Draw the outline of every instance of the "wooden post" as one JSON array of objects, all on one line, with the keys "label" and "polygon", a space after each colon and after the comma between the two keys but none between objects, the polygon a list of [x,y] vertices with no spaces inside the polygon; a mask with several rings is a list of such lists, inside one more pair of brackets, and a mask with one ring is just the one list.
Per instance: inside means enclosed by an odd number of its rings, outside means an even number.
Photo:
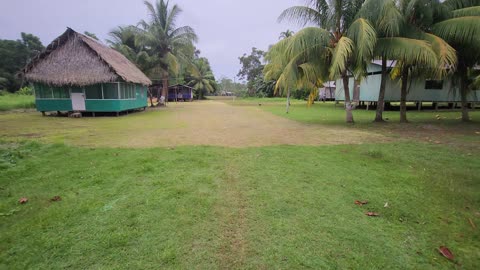
[{"label": "wooden post", "polygon": [[119,117],[119,112],[116,112],[116,117]]},{"label": "wooden post", "polygon": [[42,116],[46,116],[46,115],[45,111],[40,112],[42,113]]},{"label": "wooden post", "polygon": [[433,102],[432,104],[434,108],[435,111],[438,111],[438,102]]},{"label": "wooden post", "polygon": [[95,119],[96,114],[95,116],[95,112],[92,112],[92,115]]},{"label": "wooden post", "polygon": [[370,102],[367,102],[366,109],[368,112],[369,108]]}]

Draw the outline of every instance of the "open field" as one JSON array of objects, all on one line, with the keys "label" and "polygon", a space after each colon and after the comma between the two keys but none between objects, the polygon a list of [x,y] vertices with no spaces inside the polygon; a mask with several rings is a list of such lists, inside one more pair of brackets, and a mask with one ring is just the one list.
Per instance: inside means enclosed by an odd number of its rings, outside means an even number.
[{"label": "open field", "polygon": [[[343,125],[343,111],[330,104],[319,104],[307,109],[304,103],[294,101],[291,114],[285,115],[282,100],[267,102],[237,100],[235,104],[216,101],[171,104],[167,109],[158,109],[117,118],[106,117],[74,119],[42,116],[38,113],[0,113],[0,269],[49,268],[234,269],[296,269],[303,268],[326,269],[476,269],[480,262],[480,114],[472,112],[473,123],[461,124],[456,118],[459,112],[410,112],[412,123],[405,125],[391,123],[372,125],[373,112],[355,111],[357,125]],[[436,249],[444,244],[456,257],[454,263],[443,258]],[[379,212],[379,217],[366,217],[366,211]],[[388,112],[387,117],[394,123],[397,112]],[[16,201],[25,196],[30,200],[22,206]],[[354,200],[368,200],[368,204],[359,207]],[[53,196],[60,196],[62,201],[50,201]]]},{"label": "open field", "polygon": [[358,143],[384,141],[386,137],[368,131],[356,130],[346,127],[337,127],[333,128],[325,127],[320,129],[314,126],[297,122],[265,112],[256,107],[244,107],[230,106],[224,103],[216,101],[206,101],[189,103],[170,103],[168,108],[155,109],[145,113],[136,113],[127,117],[111,118],[85,118],[74,120],[63,117],[42,117],[39,112],[21,113],[10,113],[0,114],[0,124],[3,128],[0,132],[0,137],[13,138],[32,137],[44,142],[63,143],[84,146],[137,147],[152,147],[157,146],[170,147],[182,145],[210,145],[232,147],[238,147],[293,144],[308,145]]},{"label": "open field", "polygon": [[35,107],[34,98],[35,97],[27,95],[7,94],[3,94],[5,95],[0,95],[0,111],[6,111],[14,109],[28,109],[33,108]]}]

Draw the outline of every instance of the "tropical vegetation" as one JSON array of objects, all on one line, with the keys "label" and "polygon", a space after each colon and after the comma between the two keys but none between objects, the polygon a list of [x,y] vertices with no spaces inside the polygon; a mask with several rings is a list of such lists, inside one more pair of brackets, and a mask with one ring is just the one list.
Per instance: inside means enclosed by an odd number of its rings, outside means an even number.
[{"label": "tropical vegetation", "polygon": [[[387,77],[400,78],[401,84],[401,121],[406,122],[406,105],[407,85],[413,76],[423,76],[431,78],[441,78],[453,75],[459,86],[462,99],[462,120],[468,121],[467,93],[480,79],[475,68],[479,61],[478,50],[480,35],[479,3],[475,0],[452,0],[443,2],[436,0],[381,0],[335,1],[313,0],[306,6],[294,6],[284,11],[279,17],[279,21],[288,20],[303,25],[312,25],[301,30],[291,37],[286,37],[270,48],[266,56],[267,64],[264,70],[265,81],[276,80],[276,91],[286,91],[289,98],[291,90],[308,89],[313,98],[324,80],[341,79],[345,95],[346,122],[353,122],[352,110],[355,106],[351,101],[349,85],[349,76],[354,78],[354,94],[358,85],[365,76],[368,64],[375,59],[381,60],[382,70],[375,121],[383,122],[384,99]],[[386,63],[397,64],[391,71]]]}]

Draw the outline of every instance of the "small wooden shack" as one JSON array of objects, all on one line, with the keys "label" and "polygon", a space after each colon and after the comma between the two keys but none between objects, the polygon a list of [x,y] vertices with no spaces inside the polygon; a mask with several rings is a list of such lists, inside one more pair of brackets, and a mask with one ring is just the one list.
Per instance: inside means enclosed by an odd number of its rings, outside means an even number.
[{"label": "small wooden shack", "polygon": [[106,46],[91,38],[67,28],[66,32],[53,41],[44,51],[31,61],[22,71],[26,80],[32,83],[34,87],[37,110],[43,113],[50,111],[83,112],[119,112],[143,108],[147,107],[147,86],[151,84],[150,79],[141,72],[137,67],[121,54],[115,50]]},{"label": "small wooden shack", "polygon": [[186,85],[183,85],[179,84],[177,85],[173,85],[168,87],[169,92],[168,93],[168,101],[192,101],[193,99],[193,88]]}]

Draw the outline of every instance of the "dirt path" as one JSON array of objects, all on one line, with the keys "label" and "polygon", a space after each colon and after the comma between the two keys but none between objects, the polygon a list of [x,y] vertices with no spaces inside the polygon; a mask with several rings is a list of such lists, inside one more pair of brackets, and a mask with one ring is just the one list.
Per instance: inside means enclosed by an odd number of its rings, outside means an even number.
[{"label": "dirt path", "polygon": [[370,142],[386,141],[388,138],[378,133],[363,131],[349,127],[333,127],[317,125],[309,125],[277,116],[252,106],[233,106],[217,101],[203,101],[188,103],[172,103],[166,108],[155,109],[119,117],[105,117],[73,119],[61,117],[41,117],[38,112],[12,113],[0,114],[0,137],[13,138],[33,138],[48,142],[56,142],[82,146],[117,147],[172,147],[184,145],[206,145],[232,147],[250,147],[274,145],[315,145],[338,144],[356,144]]},{"label": "dirt path", "polygon": [[219,218],[220,224],[220,246],[217,252],[217,258],[219,269],[240,269],[244,263],[247,255],[248,242],[247,241],[247,232],[248,228],[247,219],[247,201],[240,182],[238,168],[234,159],[230,156],[224,158],[229,161],[224,175],[219,187],[220,189],[221,199],[215,207],[216,214]]},{"label": "dirt path", "polygon": [[[369,132],[361,131],[346,127],[331,127],[303,124],[271,114],[255,107],[233,106],[218,101],[206,101],[202,102],[171,104],[169,109],[173,114],[172,119],[181,125],[174,129],[156,131],[158,136],[165,138],[166,145],[211,145],[237,147],[276,145],[312,145],[335,144],[354,144],[386,140],[385,136]],[[138,147],[143,143],[138,141]],[[130,142],[135,146],[135,142]]]}]

